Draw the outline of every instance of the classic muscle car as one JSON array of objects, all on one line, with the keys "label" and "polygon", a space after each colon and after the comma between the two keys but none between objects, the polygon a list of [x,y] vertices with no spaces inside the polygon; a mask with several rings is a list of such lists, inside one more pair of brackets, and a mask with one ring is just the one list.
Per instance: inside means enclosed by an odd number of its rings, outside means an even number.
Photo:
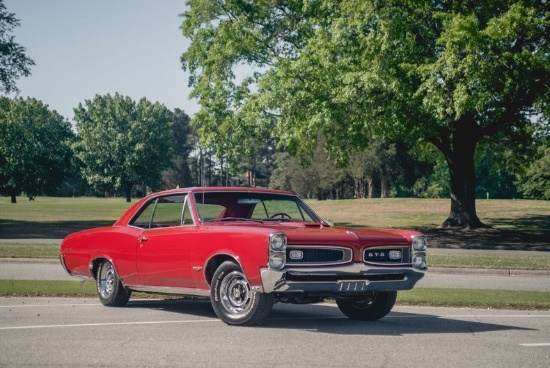
[{"label": "classic muscle car", "polygon": [[99,299],[106,306],[124,306],[134,291],[202,297],[209,297],[214,311],[221,320],[230,325],[257,325],[268,316],[275,302],[298,303],[314,303],[333,298],[342,312],[350,318],[360,320],[377,320],[387,315],[394,305],[398,290],[410,290],[426,273],[426,237],[417,232],[408,230],[335,227],[322,220],[295,193],[268,189],[206,187],[169,190],[149,195],[132,205],[113,226],[80,231],[66,237],[60,247],[61,266],[71,275],[95,280]]}]

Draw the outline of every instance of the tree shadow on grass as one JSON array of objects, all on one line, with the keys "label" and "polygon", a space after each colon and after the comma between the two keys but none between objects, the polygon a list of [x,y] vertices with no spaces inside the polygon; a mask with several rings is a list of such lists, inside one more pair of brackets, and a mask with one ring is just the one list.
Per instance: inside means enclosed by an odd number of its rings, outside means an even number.
[{"label": "tree shadow on grass", "polygon": [[25,221],[19,221],[0,219],[0,239],[60,239],[65,237],[70,233],[95,227],[112,226],[114,221],[59,221],[47,222]]},{"label": "tree shadow on grass", "polygon": [[[532,215],[521,218],[500,218],[492,219],[490,224],[492,228],[473,229],[451,228],[425,228],[415,229],[428,236],[428,243],[430,247],[439,248],[474,249],[503,249],[526,250],[546,250],[550,251],[550,216],[538,215]],[[349,223],[337,223],[337,226],[354,227],[358,227],[357,225]]]}]

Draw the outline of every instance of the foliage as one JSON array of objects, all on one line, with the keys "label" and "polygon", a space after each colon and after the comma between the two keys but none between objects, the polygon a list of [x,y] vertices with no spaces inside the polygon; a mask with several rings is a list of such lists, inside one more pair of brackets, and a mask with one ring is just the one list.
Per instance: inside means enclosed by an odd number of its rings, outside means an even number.
[{"label": "foliage", "polygon": [[54,188],[62,182],[69,170],[71,154],[70,145],[74,135],[68,122],[56,112],[49,110],[48,106],[37,100],[30,98],[25,100],[21,98],[11,100],[1,96],[0,101],[0,129],[2,136],[0,143],[0,193],[11,197],[12,203],[16,202],[16,196],[23,191],[31,198],[49,188]]},{"label": "foliage", "polygon": [[[548,111],[550,70],[548,59],[550,26],[545,0],[518,2],[508,0],[471,5],[470,1],[418,1],[412,2],[345,0],[338,2],[323,0],[312,2],[290,1],[285,2],[259,1],[254,2],[191,0],[182,25],[184,35],[191,39],[191,45],[182,57],[184,68],[189,70],[193,96],[199,99],[202,108],[197,116],[205,142],[223,144],[227,153],[238,153],[248,142],[247,135],[238,133],[271,131],[292,152],[311,155],[316,150],[319,131],[325,139],[330,156],[338,161],[345,161],[352,150],[359,151],[368,146],[369,138],[400,137],[422,138],[439,148],[449,166],[451,196],[451,212],[445,224],[469,227],[482,226],[475,211],[475,186],[474,155],[477,144],[486,139],[499,140],[510,137],[525,141],[529,139],[530,116]],[[236,70],[243,65],[253,72],[242,78],[236,78]]]},{"label": "foliage", "polygon": [[15,18],[15,14],[8,12],[2,0],[0,0],[0,92],[8,94],[14,92],[18,92],[16,85],[16,80],[21,76],[25,77],[30,75],[30,67],[34,65],[34,61],[25,55],[26,49],[18,43],[14,42],[14,38],[11,34],[14,28],[20,25],[19,19]]},{"label": "foliage", "polygon": [[521,184],[520,184],[522,188],[524,197],[528,198],[550,200],[550,147],[545,146],[539,148],[539,158],[535,159],[529,166]]},{"label": "foliage", "polygon": [[163,188],[168,189],[178,187],[185,187],[192,186],[192,179],[189,167],[189,156],[193,148],[193,132],[190,124],[190,117],[180,109],[176,109],[173,114],[172,119],[172,150],[171,167],[162,173]]},{"label": "foliage", "polygon": [[171,113],[160,103],[152,103],[143,97],[138,103],[117,93],[113,96],[109,95],[101,96],[97,94],[93,100],[87,100],[75,109],[75,118],[79,139],[75,145],[75,154],[83,164],[82,173],[90,185],[101,191],[116,191],[121,190],[125,192],[127,201],[130,201],[132,187],[137,184],[156,188],[160,187],[162,170],[169,166],[171,155]]}]

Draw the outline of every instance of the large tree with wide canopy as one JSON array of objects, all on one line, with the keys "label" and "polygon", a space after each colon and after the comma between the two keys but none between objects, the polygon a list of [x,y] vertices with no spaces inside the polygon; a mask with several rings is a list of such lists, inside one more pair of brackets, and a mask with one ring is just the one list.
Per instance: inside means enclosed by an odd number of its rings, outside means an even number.
[{"label": "large tree with wide canopy", "polygon": [[526,141],[531,137],[535,126],[547,123],[550,71],[550,52],[548,39],[550,34],[549,5],[545,0],[520,1],[422,0],[409,1],[319,0],[188,0],[181,30],[192,42],[182,57],[183,68],[190,72],[189,83],[202,108],[194,118],[204,142],[235,155],[246,153],[250,143],[268,131],[297,153],[312,153],[320,133],[325,137],[326,145],[333,158],[345,160],[349,152],[367,147],[371,137],[401,137],[433,144],[444,156],[449,167],[451,190],[451,210],[444,226],[477,227],[484,226],[476,214],[474,156],[477,144],[487,139]]}]

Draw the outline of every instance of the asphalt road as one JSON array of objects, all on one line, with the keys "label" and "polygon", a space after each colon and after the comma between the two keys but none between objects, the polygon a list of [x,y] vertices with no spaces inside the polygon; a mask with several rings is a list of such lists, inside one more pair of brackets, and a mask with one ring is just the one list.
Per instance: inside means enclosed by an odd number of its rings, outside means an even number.
[{"label": "asphalt road", "polygon": [[0,298],[0,367],[255,367],[440,367],[550,367],[550,311],[504,311],[416,307],[397,307],[385,318],[376,322],[357,322],[345,318],[335,306],[326,304],[300,306],[277,304],[270,318],[258,327],[234,327],[225,325],[215,317],[209,303],[201,300],[177,300],[173,301],[133,300],[125,308],[108,308],[99,304],[96,299],[42,298]]}]

